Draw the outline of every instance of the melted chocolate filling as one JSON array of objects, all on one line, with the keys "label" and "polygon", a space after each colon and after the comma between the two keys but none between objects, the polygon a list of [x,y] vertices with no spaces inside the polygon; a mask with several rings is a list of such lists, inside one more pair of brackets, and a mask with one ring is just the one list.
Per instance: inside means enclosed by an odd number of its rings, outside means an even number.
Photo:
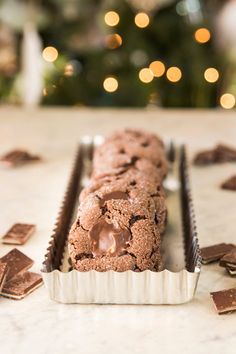
[{"label": "melted chocolate filling", "polygon": [[129,245],[129,241],[131,240],[131,234],[128,229],[124,228],[123,229],[118,226],[112,225],[114,224],[109,224],[103,219],[93,226],[89,233],[89,236],[92,242],[92,254],[95,256],[103,256],[107,255],[112,256],[120,256],[124,254],[126,249]]}]

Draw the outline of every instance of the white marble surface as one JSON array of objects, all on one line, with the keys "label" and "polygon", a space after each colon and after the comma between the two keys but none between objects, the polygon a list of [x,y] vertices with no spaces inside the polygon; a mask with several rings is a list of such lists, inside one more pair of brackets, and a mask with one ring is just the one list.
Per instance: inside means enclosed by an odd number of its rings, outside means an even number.
[{"label": "white marble surface", "polygon": [[[141,353],[200,353],[207,354],[236,353],[236,313],[223,316],[217,316],[210,299],[209,291],[236,286],[236,279],[229,276],[220,268],[215,265],[203,266],[195,299],[188,304],[175,306],[127,306],[63,305],[50,301],[43,286],[21,302],[0,298],[0,354],[51,353],[61,354],[68,353]],[[37,223],[37,232],[27,244],[20,248],[35,260],[34,270],[39,272],[43,257],[65,188],[73,157],[73,153],[81,135],[86,134],[107,133],[118,127],[129,126],[143,127],[159,133],[166,138],[174,137],[178,141],[185,141],[189,147],[190,155],[199,148],[206,147],[218,141],[225,141],[236,144],[236,121],[235,112],[217,111],[175,111],[83,110],[49,109],[34,111],[26,111],[6,107],[0,109],[0,154],[14,147],[24,147],[40,154],[45,158],[45,162],[13,170],[0,170],[0,232],[1,236],[16,221]],[[201,245],[206,245],[220,241],[236,241],[236,193],[224,192],[218,189],[218,184],[236,170],[236,164],[227,164],[221,167],[193,168],[191,172],[200,241]],[[0,257],[11,248],[0,244]]]}]

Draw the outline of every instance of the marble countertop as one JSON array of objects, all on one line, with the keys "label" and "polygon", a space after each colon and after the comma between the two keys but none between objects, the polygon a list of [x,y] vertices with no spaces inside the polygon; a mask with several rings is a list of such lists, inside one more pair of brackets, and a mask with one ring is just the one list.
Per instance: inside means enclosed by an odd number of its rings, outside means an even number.
[{"label": "marble countertop", "polygon": [[[188,304],[173,306],[63,305],[50,300],[44,286],[39,289],[23,300],[15,301],[0,297],[0,354],[51,353],[61,354],[79,353],[130,353],[134,354],[153,353],[171,353],[232,354],[236,352],[236,313],[220,316],[216,314],[208,292],[236,286],[236,278],[230,277],[224,269],[212,264],[203,266],[195,299]],[[235,144],[236,138],[236,119],[234,111],[176,110],[151,110],[101,110],[55,109],[23,110],[16,108],[2,107],[0,111],[0,154],[16,147],[26,148],[44,157],[45,162],[10,170],[0,170],[0,235],[3,235],[10,226],[17,221],[37,224],[37,231],[27,244],[19,248],[35,260],[34,270],[39,272],[45,251],[65,189],[76,147],[81,136],[85,134],[106,134],[114,129],[129,126],[143,127],[157,133],[167,139],[173,138],[178,142],[187,142],[190,158],[197,149],[210,146],[219,141]],[[236,193],[221,191],[218,186],[226,178],[236,171],[235,163],[204,168],[191,168],[191,176],[199,236],[201,247],[222,241],[235,242],[236,236]],[[0,257],[12,247],[0,244]]]}]

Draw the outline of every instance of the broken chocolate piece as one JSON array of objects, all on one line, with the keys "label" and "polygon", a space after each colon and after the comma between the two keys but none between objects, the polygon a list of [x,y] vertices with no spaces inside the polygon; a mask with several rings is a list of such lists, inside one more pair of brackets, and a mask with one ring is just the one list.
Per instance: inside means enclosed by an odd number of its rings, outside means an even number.
[{"label": "broken chocolate piece", "polygon": [[27,270],[33,265],[34,261],[21,252],[17,249],[15,248],[1,258],[0,257],[0,262],[8,264],[7,265],[9,270],[6,279],[7,282],[12,279],[15,275],[21,274]]},{"label": "broken chocolate piece", "polygon": [[217,158],[217,162],[232,162],[236,161],[236,149],[232,147],[228,146],[224,144],[218,144],[215,149],[216,151]]},{"label": "broken chocolate piece", "polygon": [[24,274],[18,275],[11,280],[6,283],[5,284],[1,292],[1,295],[10,298],[19,300],[23,298],[32,292],[36,289],[41,285],[42,285],[42,278],[40,274],[38,274],[31,272],[25,272]]},{"label": "broken chocolate piece", "polygon": [[16,223],[11,227],[3,237],[1,241],[5,244],[22,245],[26,243],[26,242],[34,232],[36,228],[36,226],[32,224],[28,224]]},{"label": "broken chocolate piece", "polygon": [[8,167],[15,167],[27,163],[41,160],[41,159],[38,155],[34,155],[24,150],[13,150],[8,153],[2,156],[1,155],[0,162],[3,164]]},{"label": "broken chocolate piece", "polygon": [[6,280],[6,278],[8,270],[7,264],[5,263],[0,262],[0,293],[2,289]]},{"label": "broken chocolate piece", "polygon": [[236,175],[235,175],[231,177],[221,184],[221,188],[224,189],[229,190],[236,191]]},{"label": "broken chocolate piece", "polygon": [[222,244],[218,244],[202,248],[201,251],[202,262],[203,264],[207,264],[212,262],[217,261],[221,258],[232,249],[235,247],[233,244],[220,243]]},{"label": "broken chocolate piece", "polygon": [[231,288],[233,289],[224,290],[210,293],[216,309],[218,313],[218,314],[222,314],[231,312],[236,310],[236,288]]},{"label": "broken chocolate piece", "polygon": [[195,165],[209,165],[215,162],[216,160],[216,156],[215,151],[211,150],[205,150],[200,152],[195,155],[194,162]]},{"label": "broken chocolate piece", "polygon": [[195,155],[194,162],[195,165],[209,165],[215,163],[233,162],[236,161],[236,149],[231,147],[224,144],[218,144],[212,149],[201,151]]},{"label": "broken chocolate piece", "polygon": [[224,255],[220,260],[220,266],[227,268],[230,268],[232,270],[236,270],[236,247],[229,252]]}]

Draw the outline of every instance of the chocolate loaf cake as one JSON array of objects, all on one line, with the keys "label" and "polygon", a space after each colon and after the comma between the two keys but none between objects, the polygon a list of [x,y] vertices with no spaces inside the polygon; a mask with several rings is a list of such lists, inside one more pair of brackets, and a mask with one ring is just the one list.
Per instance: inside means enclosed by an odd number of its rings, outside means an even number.
[{"label": "chocolate loaf cake", "polygon": [[140,271],[147,270],[158,271],[162,268],[161,245],[161,239],[165,229],[167,214],[164,190],[162,184],[163,180],[167,173],[168,166],[163,143],[157,136],[145,132],[134,130],[126,130],[112,134],[101,146],[95,149],[93,161],[93,168],[90,185],[82,190],[80,197],[80,204],[77,217],[70,231],[68,247],[73,267],[80,271],[96,270],[101,271],[113,270],[122,272],[128,270]]}]

